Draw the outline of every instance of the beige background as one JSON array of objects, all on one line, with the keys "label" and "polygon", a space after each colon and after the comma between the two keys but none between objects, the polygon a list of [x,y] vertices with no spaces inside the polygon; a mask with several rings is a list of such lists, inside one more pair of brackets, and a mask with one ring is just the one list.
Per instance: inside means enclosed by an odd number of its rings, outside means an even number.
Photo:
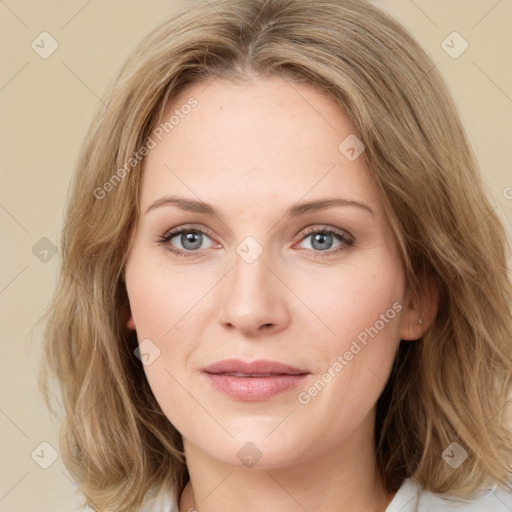
[{"label": "beige background", "polygon": [[[63,1],[59,2],[0,0],[1,45],[0,98],[1,157],[0,224],[2,246],[0,272],[0,309],[2,322],[0,416],[0,512],[68,512],[77,509],[76,487],[65,474],[60,457],[46,470],[37,465],[50,462],[51,449],[39,443],[46,442],[58,450],[58,434],[38,394],[34,369],[41,328],[34,325],[48,301],[56,281],[59,259],[57,254],[44,264],[31,250],[44,237],[57,244],[69,180],[83,136],[108,82],[127,54],[144,35],[186,1]],[[512,231],[512,175],[511,169],[512,97],[512,39],[510,35],[512,4],[509,0],[437,0],[374,0],[411,30],[431,55],[448,82],[481,164],[490,195],[508,230]],[[49,58],[43,60],[31,47],[32,41],[43,31],[50,33],[60,46]],[[453,30],[459,32],[470,46],[458,59],[451,58],[440,45]]]}]

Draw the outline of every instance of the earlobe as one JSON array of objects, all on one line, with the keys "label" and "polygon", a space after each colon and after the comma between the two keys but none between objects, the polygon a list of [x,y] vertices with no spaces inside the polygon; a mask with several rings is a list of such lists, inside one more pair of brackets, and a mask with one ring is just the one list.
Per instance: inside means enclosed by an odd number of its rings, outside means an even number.
[{"label": "earlobe", "polygon": [[130,316],[126,324],[126,325],[130,330],[134,330],[136,329],[132,314],[130,314]]}]

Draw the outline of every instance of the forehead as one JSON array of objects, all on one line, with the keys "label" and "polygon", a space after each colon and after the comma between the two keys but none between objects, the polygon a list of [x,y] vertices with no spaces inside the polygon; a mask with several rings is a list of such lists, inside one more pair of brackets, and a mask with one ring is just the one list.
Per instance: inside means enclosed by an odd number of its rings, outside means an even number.
[{"label": "forehead", "polygon": [[156,145],[145,158],[141,200],[142,209],[159,196],[166,194],[179,194],[214,203],[227,204],[252,198],[252,205],[260,208],[270,200],[293,204],[306,195],[309,200],[322,196],[350,196],[350,199],[372,202],[377,210],[379,201],[375,188],[369,177],[364,152],[355,160],[349,160],[339,144],[355,137],[355,130],[348,117],[330,97],[312,86],[294,83],[282,78],[272,78],[241,84],[217,79],[209,83],[198,83],[183,90],[170,101],[161,119],[161,123],[151,135]]}]

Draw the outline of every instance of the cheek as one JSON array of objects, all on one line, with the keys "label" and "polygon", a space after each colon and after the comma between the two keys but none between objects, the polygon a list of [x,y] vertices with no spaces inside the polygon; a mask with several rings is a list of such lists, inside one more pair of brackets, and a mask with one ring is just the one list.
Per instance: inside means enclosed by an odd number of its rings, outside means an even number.
[{"label": "cheek", "polygon": [[194,317],[194,311],[201,299],[212,285],[214,276],[203,275],[186,268],[178,271],[150,256],[145,257],[143,251],[138,251],[129,262],[126,273],[126,282],[131,312],[133,316],[139,337],[152,337],[162,339],[171,335],[177,327],[182,328],[190,318]]},{"label": "cheek", "polygon": [[338,349],[361,333],[364,339],[364,332],[376,324],[379,331],[393,332],[398,336],[399,310],[403,309],[403,275],[387,260],[385,255],[380,255],[374,264],[348,266],[324,274],[318,273],[315,277],[301,278],[297,280],[295,289],[298,296],[307,298],[307,305],[310,311],[307,317],[311,326],[318,325],[319,340]]},{"label": "cheek", "polygon": [[[126,285],[132,314],[136,328],[143,368],[152,391],[162,409],[171,422],[179,429],[184,427],[179,420],[183,418],[189,418],[193,414],[198,415],[198,411],[193,409],[194,403],[185,389],[188,385],[187,376],[189,359],[204,327],[200,321],[201,299],[207,291],[208,283],[213,279],[188,272],[175,272],[144,255],[143,250],[131,256],[126,268]],[[149,354],[146,360],[143,354]]]},{"label": "cheek", "polygon": [[[323,317],[336,334],[324,339],[323,353],[328,363],[317,387],[323,390],[316,397],[315,390],[303,396],[305,402],[310,399],[317,402],[314,407],[332,407],[337,410],[350,412],[351,419],[342,414],[338,421],[357,422],[371,409],[381,393],[389,376],[399,343],[400,315],[404,307],[403,285],[402,274],[393,270],[390,265],[377,272],[373,266],[371,272],[353,272],[332,282],[329,295],[335,299],[322,305]],[[337,292],[333,291],[333,287],[338,288]]]},{"label": "cheek", "polygon": [[379,255],[380,264],[357,267],[353,266],[333,275],[320,286],[309,292],[310,305],[322,321],[322,335],[317,337],[313,348],[323,369],[317,388],[322,390],[317,398],[314,388],[303,396],[305,403],[309,400],[316,402],[316,406],[335,404],[339,410],[350,410],[357,414],[367,412],[381,393],[389,375],[400,340],[400,316],[404,306],[403,275],[385,255]]}]

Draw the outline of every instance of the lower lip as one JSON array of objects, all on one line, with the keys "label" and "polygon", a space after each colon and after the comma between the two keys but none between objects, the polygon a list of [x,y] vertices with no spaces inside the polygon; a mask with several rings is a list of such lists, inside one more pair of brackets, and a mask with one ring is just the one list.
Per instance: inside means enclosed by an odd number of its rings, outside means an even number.
[{"label": "lower lip", "polygon": [[237,400],[246,401],[261,401],[272,397],[280,393],[288,391],[295,388],[303,381],[307,374],[293,375],[277,375],[269,377],[239,377],[223,374],[217,374],[205,373],[214,388]]}]

